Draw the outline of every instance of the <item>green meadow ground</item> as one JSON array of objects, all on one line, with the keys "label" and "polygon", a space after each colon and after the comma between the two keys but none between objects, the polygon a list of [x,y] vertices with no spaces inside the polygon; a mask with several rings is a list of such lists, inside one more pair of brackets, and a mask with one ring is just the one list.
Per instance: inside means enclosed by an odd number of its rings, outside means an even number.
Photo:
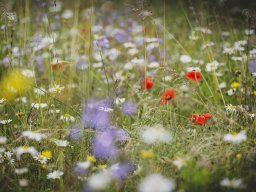
[{"label": "green meadow ground", "polygon": [[[0,63],[0,123],[0,191],[82,191],[91,176],[119,162],[133,162],[137,168],[123,180],[113,180],[101,191],[136,191],[143,178],[152,173],[158,173],[173,181],[176,185],[174,191],[255,191],[256,172],[255,107],[256,89],[255,85],[256,72],[255,21],[249,10],[245,13],[241,9],[234,13],[231,9],[223,13],[224,8],[219,5],[210,6],[206,3],[178,2],[171,3],[163,1],[140,4],[133,2],[106,3],[106,1],[63,1],[59,11],[52,1],[10,1],[0,4],[3,11],[1,22]],[[92,157],[92,142],[97,131],[82,122],[84,104],[91,98],[103,99],[110,98],[115,101],[122,97],[137,104],[137,113],[128,116],[122,113],[122,104],[115,104],[111,113],[111,124],[128,132],[130,137],[127,141],[116,144],[120,151],[116,157],[104,159]],[[172,139],[167,142],[148,144],[143,140],[141,133],[145,126],[151,127],[155,125],[160,125],[172,134]],[[17,150],[20,146],[25,150],[32,146],[39,152],[47,151],[51,153],[45,164],[28,154],[23,154],[18,159]],[[200,68],[203,79],[198,83],[185,77],[189,67]],[[194,123],[188,118],[193,114],[200,115],[209,113],[213,116],[202,126]],[[161,105],[161,96],[168,88],[174,88],[177,94],[166,105]],[[90,168],[79,178],[74,171],[77,162],[91,162]],[[47,135],[41,141],[33,140],[23,135],[24,131],[33,131]],[[146,90],[143,83],[146,76],[153,76],[154,84],[150,90]],[[227,187],[220,184],[224,178],[235,179],[242,179],[242,184],[229,183]],[[54,170],[64,171],[59,179],[50,179],[46,176]],[[118,42],[113,29],[124,29],[127,34]],[[124,46],[125,42],[133,42],[138,52],[131,54]],[[35,73],[30,77],[25,77],[18,71],[28,69]],[[105,37],[109,40],[109,48],[101,47],[99,41]],[[225,141],[224,136],[229,133],[237,140],[237,143]],[[70,133],[75,125],[80,137],[73,139]],[[56,139],[69,142],[66,147],[57,146]],[[182,168],[178,170],[173,161],[182,158]],[[238,135],[245,130],[246,138],[240,141]],[[17,169],[28,168],[28,173],[19,174]],[[189,56],[188,61],[182,61],[181,55]],[[78,58],[82,58],[82,68],[78,66]],[[209,67],[209,63],[215,63],[217,68]],[[159,64],[155,67],[149,65],[154,61]],[[150,42],[149,38],[158,38],[156,42]],[[37,109],[36,104],[48,104]],[[71,10],[72,15],[64,14],[66,10]],[[10,12],[15,12],[17,19],[13,18]],[[44,37],[46,43],[37,40]],[[9,123],[3,122],[8,119],[13,120]],[[226,86],[218,86],[225,81]],[[9,90],[11,85],[16,91]],[[158,192],[172,191],[163,189]],[[135,58],[140,59],[136,64]]]}]

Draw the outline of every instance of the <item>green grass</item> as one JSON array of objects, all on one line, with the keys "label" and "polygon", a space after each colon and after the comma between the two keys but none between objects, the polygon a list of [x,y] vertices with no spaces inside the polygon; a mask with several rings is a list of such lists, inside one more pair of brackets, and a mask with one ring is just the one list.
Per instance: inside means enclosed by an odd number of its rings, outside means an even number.
[{"label": "green grass", "polygon": [[[69,19],[54,20],[54,14],[49,12],[50,1],[43,8],[28,0],[25,1],[12,1],[8,2],[17,15],[18,21],[1,31],[0,56],[1,60],[8,56],[12,60],[8,67],[0,66],[0,76],[3,80],[7,72],[17,68],[34,70],[33,87],[0,105],[0,120],[12,119],[11,123],[4,125],[0,124],[0,136],[5,136],[8,140],[6,144],[0,145],[7,151],[11,151],[17,147],[26,145],[33,146],[40,152],[44,150],[52,150],[52,157],[47,164],[47,168],[42,168],[40,163],[25,153],[19,161],[13,154],[15,161],[11,166],[7,158],[0,165],[0,191],[80,191],[83,187],[84,181],[79,180],[72,170],[78,161],[86,161],[87,155],[91,154],[91,143],[96,131],[83,126],[80,121],[84,103],[92,97],[103,98],[125,98],[136,102],[138,107],[137,115],[130,117],[123,114],[118,106],[114,106],[114,111],[111,115],[112,124],[128,131],[131,138],[124,144],[120,144],[121,155],[113,161],[97,159],[86,175],[87,178],[100,170],[99,165],[106,164],[108,168],[113,163],[121,161],[131,161],[140,167],[123,182],[113,182],[105,191],[136,191],[139,183],[148,174],[157,172],[176,181],[176,191],[233,191],[220,185],[220,181],[224,178],[242,178],[246,188],[237,191],[253,191],[255,178],[255,143],[255,118],[249,118],[249,114],[255,113],[255,97],[252,93],[255,89],[255,79],[248,70],[249,51],[255,48],[255,35],[248,36],[243,32],[249,26],[253,28],[244,17],[233,17],[228,10],[224,15],[204,4],[194,4],[186,2],[170,3],[164,1],[153,3],[143,9],[151,10],[153,14],[143,20],[139,16],[139,12],[131,12],[126,15],[122,15],[122,8],[130,9],[130,5],[137,7],[133,1],[127,4],[121,2],[113,4],[111,12],[105,13],[98,9],[103,3],[92,0],[88,2],[76,1],[72,4],[68,1],[63,2],[62,14],[65,9],[72,9],[73,17]],[[100,22],[114,11],[119,11],[120,16],[111,22],[113,27],[119,28],[118,22],[124,21],[123,29],[127,29],[129,18],[145,29],[137,35],[143,37],[157,37],[163,39],[153,53],[161,66],[152,70],[146,65],[134,67],[132,70],[125,70],[124,65],[135,57],[128,54],[122,43],[116,43],[114,39],[110,39],[111,48],[116,48],[122,52],[116,61],[101,57],[105,49],[93,50],[93,41],[96,37],[90,28],[94,25],[102,25],[106,31],[107,22]],[[140,139],[140,133],[143,126],[152,126],[156,124],[160,124],[172,133],[173,138],[170,143],[151,145],[147,145]],[[51,37],[55,32],[59,37],[53,44],[39,51],[27,51],[18,58],[13,51],[13,47],[18,47],[22,49],[33,48],[33,39],[36,33]],[[241,62],[232,60],[230,56],[222,54],[222,48],[225,43],[232,45],[239,40],[246,40],[245,50],[234,55],[248,57]],[[247,140],[238,145],[225,142],[222,137],[229,132],[239,132],[245,129],[247,136]],[[202,83],[194,83],[185,78],[186,67],[200,67],[203,77]],[[204,114],[209,112],[213,117],[203,126],[195,125],[188,119],[191,114]],[[49,135],[48,139],[43,139],[40,143],[23,137],[21,133],[27,130],[38,131]],[[166,89],[172,87],[176,89],[176,96],[168,105],[160,106],[161,95]],[[61,93],[52,93],[48,92],[43,95],[35,95],[33,88],[43,88],[47,90],[55,84],[66,87]],[[148,91],[144,89],[141,82],[148,72],[154,72],[154,86],[152,90]],[[65,72],[54,71],[50,65],[59,50],[59,57],[65,66]],[[81,129],[82,135],[78,141],[74,141],[69,138],[70,127],[76,123]],[[143,41],[143,46],[138,47],[138,58],[144,58],[146,64],[150,62],[150,54],[146,49],[147,44]],[[79,56],[87,57],[88,69],[81,71],[77,70],[75,64]],[[182,54],[190,55],[193,59],[202,60],[202,64],[191,63],[185,64],[181,63],[179,59]],[[65,175],[59,180],[50,180],[45,176],[53,170],[62,170]],[[236,106],[236,113],[231,114],[226,112],[225,108],[226,104],[249,106],[248,112]],[[215,71],[209,72],[205,71],[206,64],[215,60],[223,64]],[[187,159],[187,164],[179,171],[173,164],[173,160],[179,157]],[[81,19],[82,10],[94,5],[97,11],[89,13],[88,19]],[[239,82],[240,86],[236,94],[229,96],[225,93],[230,89],[233,82]],[[53,143],[55,139],[69,140],[70,144],[64,148],[58,147]],[[44,71],[40,73],[37,57],[47,52],[50,57],[42,59]],[[60,121],[60,115],[69,114],[75,117],[74,123]],[[141,151],[150,149],[154,152],[154,157],[146,159],[141,157]],[[21,176],[14,173],[14,169],[28,166],[29,172]],[[97,61],[94,54],[100,54],[103,65],[99,68],[92,67]],[[48,107],[41,109],[31,108],[31,103],[47,103]],[[48,14],[48,22],[36,22],[36,16],[43,16],[44,12]],[[27,187],[19,187],[19,180],[23,178],[27,179],[29,183]],[[209,34],[197,31],[197,27],[209,28],[213,33]],[[194,42],[188,38],[192,31],[199,39]],[[49,114],[49,109],[60,109],[60,114]],[[202,50],[201,46],[212,41],[214,45]],[[226,82],[227,87],[221,90],[217,87],[222,82]],[[15,100],[20,97],[27,97],[27,103]],[[122,74],[123,80],[115,80],[117,72]],[[7,19],[3,15],[0,26],[6,25]],[[57,25],[60,21],[61,27],[57,29],[51,29],[51,25]],[[231,34],[227,37],[220,35],[224,30]],[[172,76],[171,82],[162,79],[167,76]],[[188,87],[187,91],[181,90],[181,84]],[[76,84],[76,88],[67,88],[71,84]],[[26,114],[21,117],[17,116],[20,111]],[[216,72],[221,72],[223,76],[217,76]],[[188,7],[194,5],[194,12]],[[161,21],[160,25],[156,23],[156,19]],[[1,98],[6,93],[0,93]],[[81,34],[83,28],[86,32]],[[17,64],[22,61],[22,66]],[[104,80],[109,81],[108,85]]]}]

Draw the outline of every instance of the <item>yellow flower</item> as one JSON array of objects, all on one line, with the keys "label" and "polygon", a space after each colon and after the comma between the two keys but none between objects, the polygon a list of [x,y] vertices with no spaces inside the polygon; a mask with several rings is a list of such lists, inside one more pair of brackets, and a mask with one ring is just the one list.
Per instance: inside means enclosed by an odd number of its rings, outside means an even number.
[{"label": "yellow flower", "polygon": [[154,156],[154,152],[151,150],[142,150],[141,152],[141,156],[143,159],[147,159],[155,157]]},{"label": "yellow flower", "polygon": [[256,96],[256,90],[254,90],[253,93],[254,96]]},{"label": "yellow flower", "polygon": [[106,164],[102,164],[98,166],[100,169],[104,169],[108,167],[107,166]]},{"label": "yellow flower", "polygon": [[231,85],[232,88],[239,88],[240,87],[240,83],[236,82],[233,82]]},{"label": "yellow flower", "polygon": [[69,118],[71,115],[67,113],[64,115],[66,118]]},{"label": "yellow flower", "polygon": [[47,165],[46,164],[42,164],[41,166],[43,169],[47,169]]},{"label": "yellow flower", "polygon": [[239,153],[237,155],[236,153],[236,158],[239,159],[241,159],[242,155],[243,154]]},{"label": "yellow flower", "polygon": [[27,91],[32,87],[32,84],[31,77],[26,77],[28,76],[23,75],[21,71],[17,69],[10,71],[3,77],[2,82],[0,82],[0,88],[1,92],[0,93],[0,97],[3,97],[7,99],[8,100],[12,100],[19,96],[23,94]]},{"label": "yellow flower", "polygon": [[23,112],[18,112],[18,115],[21,119],[21,117],[25,116],[25,113]]},{"label": "yellow flower", "polygon": [[95,157],[91,155],[87,155],[87,161],[89,161],[93,163],[96,162],[96,158]]},{"label": "yellow flower", "polygon": [[44,150],[43,152],[42,150],[42,155],[48,159],[51,159],[52,157],[52,152],[49,150]]}]

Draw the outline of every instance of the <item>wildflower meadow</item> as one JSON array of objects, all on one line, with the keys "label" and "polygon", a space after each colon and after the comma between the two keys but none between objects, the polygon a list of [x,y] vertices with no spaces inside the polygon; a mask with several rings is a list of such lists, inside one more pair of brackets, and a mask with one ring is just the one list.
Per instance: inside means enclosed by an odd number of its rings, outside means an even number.
[{"label": "wildflower meadow", "polygon": [[132,0],[1,0],[0,6],[1,13],[0,30],[0,192],[49,192],[53,191],[68,192],[95,192],[99,191],[114,192],[224,192],[238,191],[249,192],[256,191],[256,67],[256,1],[250,0]]}]

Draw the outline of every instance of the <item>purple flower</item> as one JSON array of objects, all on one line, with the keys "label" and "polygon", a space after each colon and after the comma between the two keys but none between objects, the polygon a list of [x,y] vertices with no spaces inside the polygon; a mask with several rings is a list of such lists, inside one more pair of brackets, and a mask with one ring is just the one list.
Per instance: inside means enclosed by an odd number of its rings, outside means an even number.
[{"label": "purple flower", "polygon": [[107,130],[103,132],[98,134],[95,138],[93,142],[93,151],[94,155],[98,158],[102,158],[104,159],[108,158],[112,158],[116,156],[118,154],[118,150],[116,146],[114,144],[114,137],[112,132],[108,130]]},{"label": "purple flower", "polygon": [[88,161],[84,161],[86,162],[78,162],[74,168],[74,171],[76,175],[81,176],[88,172],[89,169],[91,165],[92,164]]},{"label": "purple flower", "polygon": [[4,57],[2,61],[2,62],[4,66],[4,67],[8,67],[10,65],[11,61],[12,60],[8,57]]},{"label": "purple flower", "polygon": [[83,57],[79,57],[77,60],[76,64],[76,68],[79,70],[84,70],[88,68],[88,64]]},{"label": "purple flower", "polygon": [[127,115],[135,115],[137,112],[137,106],[134,102],[128,101],[124,102],[124,103],[122,107],[122,112]]},{"label": "purple flower", "polygon": [[111,170],[113,174],[113,177],[117,180],[123,180],[130,174],[136,170],[136,166],[134,164],[130,163],[118,163],[116,164],[115,164],[111,166]]},{"label": "purple flower", "polygon": [[120,43],[123,43],[129,41],[129,37],[125,31],[123,30],[117,30],[114,35],[115,39]]},{"label": "purple flower", "polygon": [[81,128],[80,130],[79,126],[76,125],[74,126],[70,129],[69,135],[72,140],[76,140],[80,139],[81,135]]},{"label": "purple flower", "polygon": [[44,63],[43,58],[40,54],[37,58],[37,61],[38,65],[43,65]]},{"label": "purple flower", "polygon": [[74,171],[77,176],[82,176],[87,170],[84,169],[79,166],[76,165],[74,168]]},{"label": "purple flower", "polygon": [[156,61],[155,60],[155,56],[154,55],[150,55],[149,58],[150,62]]},{"label": "purple flower", "polygon": [[256,60],[250,60],[249,63],[249,68],[251,72],[252,73],[256,73]]},{"label": "purple flower", "polygon": [[94,100],[90,100],[86,105],[82,116],[82,120],[85,125],[91,128],[103,130],[106,129],[109,125],[110,114],[113,110],[112,107],[113,103],[110,99],[107,99],[103,100],[98,100],[100,101]]},{"label": "purple flower", "polygon": [[122,129],[117,128],[113,126],[111,126],[110,128],[109,126],[108,132],[109,130],[114,138],[114,142],[124,142],[128,140],[129,138],[130,137],[128,132]]},{"label": "purple flower", "polygon": [[109,42],[109,40],[105,37],[103,38],[98,40],[94,40],[93,43],[95,46],[98,46],[102,48],[106,49],[110,47]]}]

